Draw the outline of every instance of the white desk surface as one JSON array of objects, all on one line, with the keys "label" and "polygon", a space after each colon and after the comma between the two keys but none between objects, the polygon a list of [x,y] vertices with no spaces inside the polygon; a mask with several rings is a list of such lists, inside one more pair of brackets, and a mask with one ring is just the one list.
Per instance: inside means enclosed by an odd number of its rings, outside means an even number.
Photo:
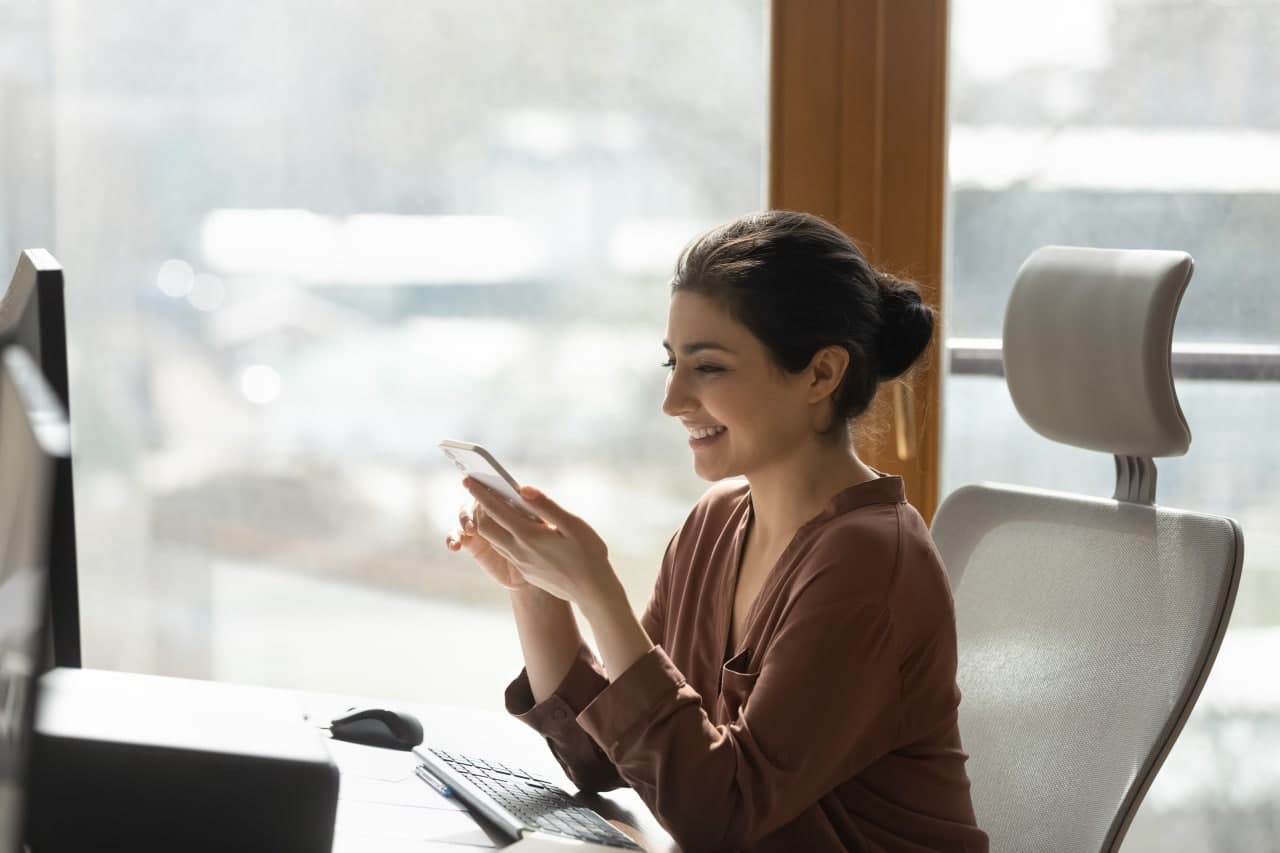
[{"label": "white desk surface", "polygon": [[[367,747],[334,741],[328,744],[342,774],[333,853],[478,853],[496,844],[457,802],[440,796],[412,773],[416,760],[411,753]],[[309,720],[319,727],[351,708],[381,707],[407,711],[423,722],[425,743],[452,751],[473,754],[540,773],[571,792],[575,791],[540,736],[503,712],[381,701],[376,698],[286,691],[298,697]],[[652,853],[678,853],[679,849],[633,790],[623,789],[583,800]]]}]

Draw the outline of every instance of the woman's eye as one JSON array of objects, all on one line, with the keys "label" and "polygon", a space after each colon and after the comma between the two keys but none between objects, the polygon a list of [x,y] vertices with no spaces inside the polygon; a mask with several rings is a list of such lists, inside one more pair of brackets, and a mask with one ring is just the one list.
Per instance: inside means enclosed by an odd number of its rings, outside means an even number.
[{"label": "woman's eye", "polygon": [[[694,371],[704,374],[714,374],[723,372],[726,368],[712,364],[701,364],[694,367]],[[661,366],[669,370],[673,370],[676,366],[676,360],[670,357],[667,361],[663,362]]]}]

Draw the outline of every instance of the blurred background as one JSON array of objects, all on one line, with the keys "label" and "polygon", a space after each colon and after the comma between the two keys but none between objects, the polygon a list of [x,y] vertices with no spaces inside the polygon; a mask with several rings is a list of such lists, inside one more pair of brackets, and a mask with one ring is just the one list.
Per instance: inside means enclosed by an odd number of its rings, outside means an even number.
[{"label": "blurred background", "polygon": [[[503,592],[441,544],[465,495],[435,443],[446,436],[485,443],[521,480],[539,485],[601,530],[636,607],[646,600],[663,547],[705,485],[692,474],[682,429],[659,412],[668,279],[681,246],[703,228],[765,205],[769,3],[759,0],[685,2],[220,0],[185,5],[155,0],[0,0],[0,261],[34,245],[48,248],[66,269],[85,665],[497,708],[520,659]],[[1280,415],[1280,388],[1260,365],[1277,352],[1280,311],[1272,239],[1280,208],[1280,1],[1078,0],[1071,4],[954,0],[951,5],[949,204],[945,309],[952,371],[944,380],[943,494],[968,481],[996,480],[1111,495],[1112,460],[1042,440],[1016,416],[1003,383],[960,355],[998,349],[1004,304],[1021,260],[1043,243],[1187,249],[1198,261],[1174,341],[1228,356],[1217,379],[1180,380],[1179,390],[1195,439],[1189,455],[1160,464],[1161,502],[1238,517],[1246,530],[1246,568],[1231,629],[1201,703],[1144,805],[1125,850],[1259,850],[1280,848],[1280,757],[1280,679],[1268,674],[1280,652],[1280,452],[1269,428]]]},{"label": "blurred background", "polygon": [[[1176,350],[1214,355],[1221,367],[1211,379],[1178,379],[1177,391],[1194,440],[1186,457],[1158,461],[1160,503],[1236,517],[1245,531],[1245,569],[1228,633],[1199,702],[1140,810],[1123,847],[1125,851],[1280,851],[1280,603],[1280,446],[1273,426],[1280,420],[1280,384],[1273,366],[1280,355],[1280,298],[1274,248],[1280,213],[1280,6],[1275,0],[1077,0],[1069,4],[987,0],[952,0],[951,13],[947,341],[954,355],[999,343],[1006,303],[1019,265],[1034,248],[1047,244],[1187,250],[1196,260],[1196,272],[1181,304],[1174,336]],[[1003,379],[963,372],[966,360],[954,358],[944,382],[942,494],[971,481],[996,480],[1111,496],[1116,478],[1111,459],[1040,438],[1016,414]]]}]

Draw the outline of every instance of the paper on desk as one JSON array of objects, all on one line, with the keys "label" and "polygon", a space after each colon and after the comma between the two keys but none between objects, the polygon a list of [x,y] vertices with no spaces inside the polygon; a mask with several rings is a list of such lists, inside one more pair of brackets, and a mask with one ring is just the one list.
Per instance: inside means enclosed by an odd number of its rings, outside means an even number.
[{"label": "paper on desk", "polygon": [[470,815],[464,812],[339,799],[335,824],[335,835],[444,844],[454,847],[455,853],[461,853],[461,848],[492,848],[496,845]]},{"label": "paper on desk", "polygon": [[345,775],[341,777],[339,798],[345,800],[464,812],[467,808],[458,800],[444,796],[416,776],[396,781],[388,781],[377,779],[364,779]]},{"label": "paper on desk", "polygon": [[469,853],[466,846],[451,843],[380,837],[363,834],[340,833],[335,835],[331,853]]},{"label": "paper on desk", "polygon": [[538,833],[533,833],[520,841],[503,849],[523,853],[569,853],[574,850],[578,853],[589,853],[589,851],[601,851],[601,853],[618,853],[619,848],[600,845]]},{"label": "paper on desk", "polygon": [[329,746],[331,754],[340,771],[339,800],[346,800],[456,811],[465,811],[465,806],[457,800],[443,796],[413,773],[418,760],[409,753],[334,741]]},{"label": "paper on desk", "polygon": [[367,746],[340,741],[331,740],[326,742],[331,756],[338,767],[343,777],[396,781],[414,776],[414,768],[419,762],[412,753]]}]

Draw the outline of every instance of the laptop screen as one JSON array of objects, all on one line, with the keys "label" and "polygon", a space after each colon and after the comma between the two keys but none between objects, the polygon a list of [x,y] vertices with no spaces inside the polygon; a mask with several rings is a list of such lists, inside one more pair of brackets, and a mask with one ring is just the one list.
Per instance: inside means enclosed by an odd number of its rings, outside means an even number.
[{"label": "laptop screen", "polygon": [[44,668],[43,656],[47,653],[47,531],[55,460],[69,453],[69,433],[65,412],[32,358],[21,347],[9,346],[0,355],[0,852],[21,850],[28,760],[34,714],[35,678]]}]

